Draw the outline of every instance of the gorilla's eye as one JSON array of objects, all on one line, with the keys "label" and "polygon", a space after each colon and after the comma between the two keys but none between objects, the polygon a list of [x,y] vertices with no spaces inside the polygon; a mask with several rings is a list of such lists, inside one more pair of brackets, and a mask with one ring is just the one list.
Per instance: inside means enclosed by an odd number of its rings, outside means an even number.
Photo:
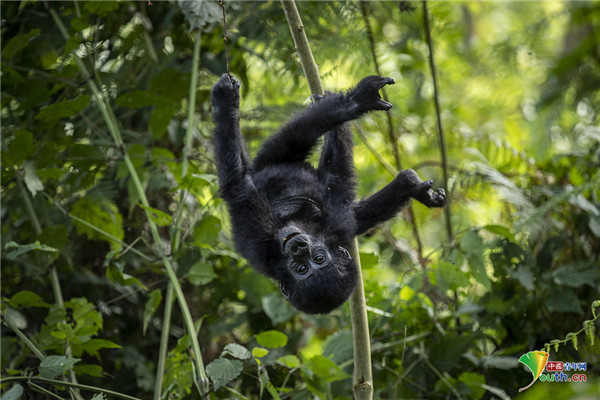
[{"label": "gorilla's eye", "polygon": [[322,254],[318,254],[314,257],[314,261],[318,264],[321,264],[325,262],[325,256]]},{"label": "gorilla's eye", "polygon": [[308,267],[305,265],[301,265],[297,267],[296,272],[301,275],[303,275],[307,273],[308,271]]}]

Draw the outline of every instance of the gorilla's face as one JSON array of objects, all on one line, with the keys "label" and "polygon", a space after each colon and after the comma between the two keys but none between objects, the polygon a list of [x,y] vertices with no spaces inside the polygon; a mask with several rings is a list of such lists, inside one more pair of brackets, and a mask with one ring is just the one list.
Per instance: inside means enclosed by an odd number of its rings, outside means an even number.
[{"label": "gorilla's face", "polygon": [[357,276],[355,264],[347,249],[343,245],[348,246],[344,243],[336,243],[335,238],[328,239],[321,231],[319,235],[311,234],[307,228],[301,228],[297,225],[290,224],[281,229],[278,236],[282,254],[285,260],[288,279],[280,281],[280,290],[293,306],[306,313],[327,313],[338,307],[346,301],[355,287]]}]

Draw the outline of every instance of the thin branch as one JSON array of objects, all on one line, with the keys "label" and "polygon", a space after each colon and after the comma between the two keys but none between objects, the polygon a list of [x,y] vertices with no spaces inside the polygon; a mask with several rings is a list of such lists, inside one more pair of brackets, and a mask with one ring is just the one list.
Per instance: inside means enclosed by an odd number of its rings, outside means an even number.
[{"label": "thin branch", "polygon": [[[380,69],[378,60],[375,49],[375,43],[374,36],[369,19],[369,15],[367,3],[366,1],[360,1],[361,10],[366,28],[370,46],[370,49],[377,75],[382,76]],[[409,222],[412,228],[413,234],[417,245],[418,259],[420,265],[423,270],[425,269],[425,261],[423,257],[423,245],[413,209],[412,204],[409,204],[406,209],[408,216]],[[392,147],[396,168],[399,172],[403,170],[392,116],[391,110],[387,110],[386,112],[388,128],[388,135],[390,143]],[[385,86],[381,90],[383,99],[389,102]]]},{"label": "thin branch", "polygon": [[427,1],[423,1],[423,14],[426,37],[429,51],[429,57],[434,93],[434,98],[437,121],[439,144],[442,155],[443,173],[444,186],[446,189],[446,203],[444,211],[446,222],[446,228],[449,242],[453,242],[453,236],[451,220],[451,197],[448,185],[448,160],[444,133],[441,116],[441,109],[439,99],[439,93],[437,79],[437,72],[435,64],[433,43],[432,39],[427,6]]},{"label": "thin branch", "polygon": [[[355,238],[349,250],[356,264],[358,272],[358,281],[357,286],[350,298],[350,304],[354,350],[354,364],[353,391],[356,399],[371,400],[373,395],[373,387],[369,330],[360,259],[357,240]],[[303,24],[294,1],[280,0],[286,17],[312,95],[324,93],[317,66],[313,57]]]}]

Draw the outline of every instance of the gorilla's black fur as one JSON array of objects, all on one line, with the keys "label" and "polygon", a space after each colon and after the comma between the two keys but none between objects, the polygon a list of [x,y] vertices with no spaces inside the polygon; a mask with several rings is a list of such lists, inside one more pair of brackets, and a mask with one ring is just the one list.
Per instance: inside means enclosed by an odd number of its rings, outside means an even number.
[{"label": "gorilla's black fur", "polygon": [[[347,250],[355,235],[361,234],[378,223],[390,219],[413,198],[430,207],[442,207],[445,203],[445,193],[443,189],[432,190],[432,181],[423,182],[412,169],[400,172],[394,180],[377,193],[361,201],[355,201],[355,175],[353,163],[353,138],[347,123],[372,110],[388,110],[392,105],[380,98],[379,91],[383,86],[394,83],[393,79],[374,76],[366,77],[353,89],[345,93],[328,94],[293,118],[265,142],[254,160],[250,163],[239,127],[239,81],[225,73],[212,89],[215,125],[215,153],[221,193],[229,208],[237,249],[258,271],[278,281],[281,291],[294,307],[306,313],[327,313],[343,304],[353,291],[357,278],[356,264]],[[318,168],[311,167],[306,161],[318,139],[327,132]]]}]

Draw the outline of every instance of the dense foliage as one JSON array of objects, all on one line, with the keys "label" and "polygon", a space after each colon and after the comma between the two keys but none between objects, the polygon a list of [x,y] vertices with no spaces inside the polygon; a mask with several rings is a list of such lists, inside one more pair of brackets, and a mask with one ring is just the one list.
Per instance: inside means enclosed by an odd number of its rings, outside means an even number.
[{"label": "dense foliage", "polygon": [[[352,398],[352,344],[348,305],[326,316],[309,316],[293,311],[270,281],[254,272],[233,248],[226,209],[219,196],[212,151],[210,88],[226,67],[221,7],[216,1],[2,2],[2,176],[2,315],[1,362],[3,398],[115,398],[126,395],[142,398],[200,398],[203,370],[210,379],[210,398]],[[600,319],[600,23],[600,2],[434,2],[427,5],[439,92],[434,89],[421,2],[297,2],[325,87],[341,91],[377,69],[398,82],[385,92],[394,105],[389,121],[384,113],[370,115],[354,125],[359,194],[372,193],[390,180],[394,169],[414,167],[422,177],[442,182],[446,171],[450,214],[418,205],[359,240],[372,339],[375,398],[479,398],[567,399],[600,394]],[[251,151],[291,113],[306,105],[309,94],[280,2],[226,2],[230,69],[243,83],[242,128]],[[518,394],[533,379],[518,357],[532,350],[548,350],[552,361],[587,362],[586,383],[540,383]],[[438,141],[435,99],[440,103],[448,160],[445,169]],[[199,347],[186,333],[196,328]],[[189,308],[188,317],[179,305],[183,297]],[[169,284],[177,273],[179,285]]]}]

